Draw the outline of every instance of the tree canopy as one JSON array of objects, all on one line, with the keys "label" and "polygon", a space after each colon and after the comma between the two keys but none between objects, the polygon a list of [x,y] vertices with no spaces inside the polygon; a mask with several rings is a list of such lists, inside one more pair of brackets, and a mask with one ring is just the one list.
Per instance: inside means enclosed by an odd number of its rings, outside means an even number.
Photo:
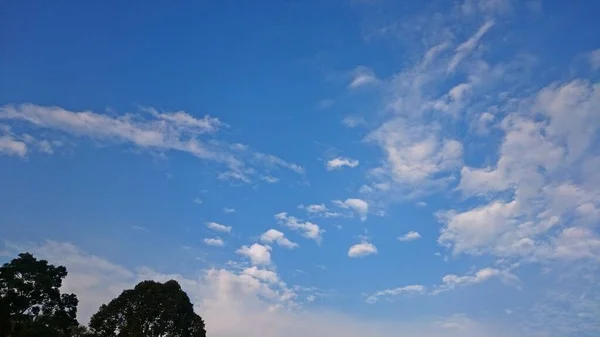
[{"label": "tree canopy", "polygon": [[126,290],[119,296],[107,305],[102,305],[99,310],[91,319],[90,327],[99,337],[111,337],[115,336],[126,337],[140,336],[157,337],[167,336],[172,337],[202,337],[206,335],[203,320],[194,311],[189,298],[176,281],[172,280],[164,283],[149,281],[144,281],[136,285],[134,289]]},{"label": "tree canopy", "polygon": [[75,294],[60,294],[63,279],[68,275],[65,266],[54,266],[43,260],[38,260],[29,253],[22,253],[16,258],[0,267],[0,337],[180,337],[206,337],[204,321],[195,312],[189,298],[176,281],[172,280],[162,283],[151,281],[142,281],[132,289],[123,291],[120,296],[101,306],[97,313],[92,316],[89,328],[79,325],[76,319],[78,300]]},{"label": "tree canopy", "polygon": [[0,267],[0,336],[24,337],[29,336],[68,336],[71,330],[78,325],[76,318],[78,300],[75,294],[61,294],[60,289],[63,280],[67,275],[66,268],[62,266],[55,267],[44,260],[38,260],[28,253],[22,253],[16,258]]}]

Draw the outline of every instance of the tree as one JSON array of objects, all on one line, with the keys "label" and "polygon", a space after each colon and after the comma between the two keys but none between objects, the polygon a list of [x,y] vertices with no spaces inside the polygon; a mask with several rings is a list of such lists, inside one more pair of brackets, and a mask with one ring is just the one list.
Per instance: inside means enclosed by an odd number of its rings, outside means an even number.
[{"label": "tree", "polygon": [[92,316],[89,327],[96,335],[102,337],[136,337],[140,336],[153,337],[206,337],[204,322],[201,317],[194,312],[193,307],[188,296],[181,288],[177,281],[171,280],[164,283],[149,281],[143,281],[136,285],[134,289],[126,290],[106,305],[102,305],[97,313]]},{"label": "tree", "polygon": [[29,253],[21,253],[18,257],[0,267],[0,337],[29,337],[40,336],[57,337],[70,336],[72,329],[78,325],[76,318],[78,300],[75,294],[61,294],[59,289],[62,285],[62,281],[67,275],[66,267],[50,265],[46,260],[38,260]]}]

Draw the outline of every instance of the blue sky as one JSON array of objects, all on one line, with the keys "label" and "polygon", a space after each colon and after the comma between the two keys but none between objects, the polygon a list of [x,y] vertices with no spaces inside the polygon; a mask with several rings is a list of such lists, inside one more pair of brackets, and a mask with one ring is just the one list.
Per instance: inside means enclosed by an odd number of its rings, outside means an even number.
[{"label": "blue sky", "polygon": [[26,249],[70,270],[63,290],[77,293],[80,300],[79,320],[85,323],[98,307],[141,279],[177,279],[191,297],[211,336],[472,336],[597,336],[600,331],[600,232],[600,139],[600,44],[596,2],[481,0],[440,2],[358,1],[272,1],[257,3],[193,1],[141,5],[125,2],[5,2],[0,5],[0,253],[4,262]]}]

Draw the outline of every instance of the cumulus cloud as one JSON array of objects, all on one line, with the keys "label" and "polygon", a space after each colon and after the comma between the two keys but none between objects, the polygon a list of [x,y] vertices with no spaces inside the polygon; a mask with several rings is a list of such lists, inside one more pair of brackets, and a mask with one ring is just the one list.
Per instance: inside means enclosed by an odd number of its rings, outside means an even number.
[{"label": "cumulus cloud", "polygon": [[224,241],[220,238],[206,238],[203,240],[205,244],[210,245],[208,246],[223,247],[224,245]]},{"label": "cumulus cloud", "polygon": [[369,207],[368,203],[362,199],[354,198],[349,198],[344,201],[336,200],[332,202],[339,207],[346,209],[350,209],[354,211],[363,221],[367,219],[367,215]]},{"label": "cumulus cloud", "polygon": [[241,255],[245,256],[250,259],[251,263],[254,265],[267,265],[271,264],[271,255],[270,253],[271,247],[255,243],[249,247],[244,245],[239,249],[235,252]]},{"label": "cumulus cloud", "polygon": [[227,233],[231,233],[232,229],[232,227],[214,222],[206,222],[206,227],[210,229],[215,231]]},{"label": "cumulus cloud", "polygon": [[300,245],[291,241],[285,237],[284,233],[281,232],[274,229],[270,229],[263,233],[260,238],[261,242],[269,244],[276,242],[275,243],[282,247],[291,249],[296,248]]},{"label": "cumulus cloud", "polygon": [[359,244],[356,244],[350,247],[348,254],[349,257],[361,257],[377,253],[377,248],[372,244],[368,242],[364,241]]},{"label": "cumulus cloud", "polygon": [[421,236],[418,232],[414,231],[411,231],[397,238],[399,239],[397,240],[405,242],[408,241],[413,241],[418,239],[422,237]]},{"label": "cumulus cloud", "polygon": [[295,217],[289,215],[285,212],[281,212],[274,216],[278,223],[283,226],[287,227],[293,230],[300,231],[304,237],[314,240],[318,243],[320,243],[322,239],[322,236],[325,230],[321,229],[318,225],[308,221],[303,221]]},{"label": "cumulus cloud", "polygon": [[326,162],[326,168],[330,171],[338,169],[345,167],[355,168],[359,165],[359,161],[358,160],[342,157],[337,157]]}]

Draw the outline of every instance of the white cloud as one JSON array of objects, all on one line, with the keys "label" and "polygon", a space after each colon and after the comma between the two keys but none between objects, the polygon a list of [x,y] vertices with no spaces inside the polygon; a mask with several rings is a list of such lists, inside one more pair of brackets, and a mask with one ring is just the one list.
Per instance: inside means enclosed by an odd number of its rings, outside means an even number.
[{"label": "white cloud", "polygon": [[203,203],[202,199],[201,199],[197,197],[192,201],[196,204],[201,204]]},{"label": "white cloud", "polygon": [[326,167],[328,171],[339,169],[345,167],[355,168],[359,165],[359,161],[353,159],[341,157],[337,157],[326,162]]},{"label": "white cloud", "polygon": [[345,209],[351,209],[358,214],[361,220],[366,220],[369,207],[368,203],[362,199],[354,198],[349,198],[344,201],[336,200],[332,202],[338,206]]},{"label": "white cloud", "polygon": [[366,299],[366,302],[372,304],[377,302],[380,297],[385,297],[396,296],[404,294],[423,294],[426,289],[423,285],[409,285],[406,286],[378,291]]},{"label": "white cloud", "polygon": [[420,238],[421,238],[421,236],[418,232],[414,231],[411,231],[407,233],[406,234],[399,237],[398,238],[399,241],[403,241],[403,242],[416,240]]},{"label": "white cloud", "polygon": [[205,244],[210,245],[208,246],[223,247],[224,245],[224,241],[220,238],[206,238],[203,240]]},{"label": "white cloud", "polygon": [[221,175],[221,179],[236,179],[244,181],[249,180],[248,175],[255,174],[257,166],[269,169],[284,168],[300,174],[304,170],[298,165],[287,162],[275,156],[258,152],[250,152],[247,146],[231,146],[222,142],[205,142],[199,139],[207,134],[213,134],[226,125],[216,118],[208,116],[197,118],[183,111],[171,112],[159,112],[152,108],[143,108],[141,113],[116,116],[89,111],[75,112],[58,107],[40,106],[32,104],[0,106],[0,120],[23,122],[37,127],[56,131],[79,137],[87,137],[95,140],[116,143],[132,144],[142,149],[149,149],[155,151],[176,151],[188,153],[200,159],[219,162],[227,166],[230,171]]},{"label": "white cloud", "polygon": [[349,88],[354,89],[365,86],[370,85],[376,84],[380,81],[375,74],[372,69],[364,66],[359,66],[354,69],[354,72],[352,80],[348,86]]},{"label": "white cloud", "polygon": [[274,271],[263,269],[259,269],[258,267],[254,266],[253,267],[247,268],[242,271],[242,274],[248,275],[255,278],[268,283],[271,284],[278,284],[280,281],[278,275]]},{"label": "white cloud", "polygon": [[339,217],[344,216],[344,214],[332,211],[323,204],[312,204],[307,206],[301,205],[298,206],[299,209],[304,209],[305,211],[311,215],[315,215],[324,217],[328,218]]},{"label": "white cloud", "polygon": [[282,225],[294,230],[300,231],[304,237],[315,240],[318,243],[320,243],[322,239],[322,235],[326,230],[321,229],[318,225],[308,221],[304,222],[300,219],[290,216],[285,212],[281,212],[274,216],[280,225]]},{"label": "white cloud", "polygon": [[490,268],[483,268],[470,275],[459,276],[452,274],[447,275],[442,278],[442,285],[438,286],[433,292],[433,294],[437,294],[441,292],[456,288],[456,287],[476,284],[481,283],[493,278],[497,278],[507,284],[518,284],[520,281],[518,277],[506,270],[502,270]]},{"label": "white cloud", "polygon": [[228,213],[233,213],[237,211],[233,208],[224,207],[223,210],[223,212]]},{"label": "white cloud", "polygon": [[7,135],[3,135],[5,136],[0,136],[0,155],[2,154],[21,157],[26,157],[28,149],[26,143],[17,140]]},{"label": "white cloud", "polygon": [[387,161],[384,166],[376,170],[372,171],[372,175],[378,180],[390,179],[403,186],[414,188],[426,188],[434,184],[445,181],[442,174],[458,168],[462,164],[463,147],[461,143],[454,139],[438,137],[437,126],[415,124],[403,117],[398,117],[387,122],[368,136],[368,140],[375,141],[384,149]]},{"label": "white cloud", "polygon": [[270,229],[263,233],[260,238],[261,242],[269,244],[275,242],[282,247],[291,249],[296,248],[300,245],[291,241],[285,237],[284,233],[281,232],[274,229]]},{"label": "white cloud", "polygon": [[210,229],[217,231],[226,233],[230,233],[232,229],[232,227],[230,226],[224,225],[214,222],[207,222],[205,225]]},{"label": "white cloud", "polygon": [[255,243],[250,246],[243,246],[235,252],[241,255],[243,255],[250,259],[251,263],[254,265],[267,265],[271,264],[271,257],[270,253],[271,247]]},{"label": "white cloud", "polygon": [[349,257],[360,257],[378,253],[377,252],[377,248],[372,244],[368,242],[364,241],[359,244],[356,244],[350,247],[348,254]]},{"label": "white cloud", "polygon": [[[586,244],[594,245],[593,237],[588,243],[583,243],[585,253],[573,255],[567,247],[561,254],[560,248],[570,231],[577,233],[581,228],[600,221],[600,213],[595,212],[598,204],[597,196],[600,191],[600,175],[591,172],[588,168],[595,166],[597,156],[589,155],[600,128],[600,115],[597,108],[600,103],[600,85],[579,79],[564,83],[555,83],[545,87],[535,94],[520,100],[518,111],[507,114],[500,124],[500,128],[504,133],[496,165],[479,168],[462,167],[459,188],[466,196],[481,195],[499,199],[462,211],[453,211],[440,214],[440,219],[445,224],[438,241],[452,247],[455,253],[491,253],[495,255],[521,257],[530,260],[557,259],[596,259],[599,252]],[[561,231],[556,230],[560,225]]]},{"label": "white cloud", "polygon": [[455,50],[455,54],[448,65],[447,72],[453,72],[463,59],[469,55],[477,46],[481,39],[490,28],[494,25],[494,21],[488,21],[482,25],[477,32],[466,41],[459,45]]}]

